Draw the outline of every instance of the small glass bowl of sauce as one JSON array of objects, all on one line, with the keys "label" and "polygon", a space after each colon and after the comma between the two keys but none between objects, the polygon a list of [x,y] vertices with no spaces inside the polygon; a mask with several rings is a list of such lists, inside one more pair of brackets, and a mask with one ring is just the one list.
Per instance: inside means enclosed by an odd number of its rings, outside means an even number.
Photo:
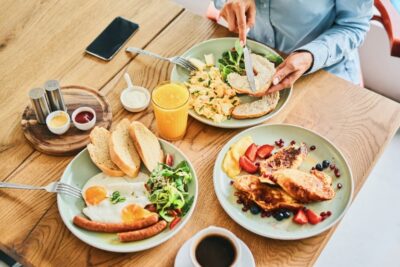
[{"label": "small glass bowl of sauce", "polygon": [[68,131],[68,130],[70,126],[70,118],[67,112],[60,110],[59,111],[55,111],[49,114],[46,119],[46,124],[49,130],[53,133],[59,135],[61,135]]},{"label": "small glass bowl of sauce", "polygon": [[81,130],[85,131],[90,129],[93,128],[96,122],[96,114],[94,110],[92,108],[88,107],[81,107],[77,109],[72,113],[72,119],[74,126],[80,130]]}]

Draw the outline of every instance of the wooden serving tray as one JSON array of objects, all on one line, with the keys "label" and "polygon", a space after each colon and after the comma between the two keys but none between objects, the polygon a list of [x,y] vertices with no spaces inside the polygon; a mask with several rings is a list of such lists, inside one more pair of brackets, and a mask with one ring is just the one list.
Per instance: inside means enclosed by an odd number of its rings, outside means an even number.
[{"label": "wooden serving tray", "polygon": [[[62,135],[56,135],[50,132],[45,124],[40,124],[37,122],[35,113],[32,107],[29,104],[25,109],[22,115],[21,125],[26,138],[36,150],[49,155],[62,156],[68,156],[76,154],[84,148],[90,141],[89,137],[90,131],[82,131],[78,129],[73,125],[71,119],[71,125],[68,131]],[[109,129],[112,121],[112,114],[110,106],[105,97],[96,90],[81,86],[72,85],[68,86],[62,86],[62,91],[69,115],[71,116],[73,111],[79,107],[84,106],[90,107],[96,111],[96,126],[100,126]]]}]

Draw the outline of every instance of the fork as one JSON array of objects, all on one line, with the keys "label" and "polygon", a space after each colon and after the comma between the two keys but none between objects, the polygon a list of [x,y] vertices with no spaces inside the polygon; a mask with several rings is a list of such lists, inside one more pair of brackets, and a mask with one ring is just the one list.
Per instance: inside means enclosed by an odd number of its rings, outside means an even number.
[{"label": "fork", "polygon": [[149,56],[154,57],[161,60],[168,61],[171,63],[182,66],[184,68],[190,71],[194,71],[198,68],[188,60],[182,57],[178,56],[170,57],[170,58],[162,56],[152,52],[140,49],[140,48],[133,47],[129,47],[125,50],[132,53],[137,53]]},{"label": "fork", "polygon": [[21,184],[17,184],[2,182],[0,182],[0,188],[22,189],[33,190],[45,190],[48,192],[53,192],[59,194],[59,193],[68,195],[77,198],[81,198],[81,190],[75,187],[65,183],[61,182],[53,182],[45,186],[36,186]]}]

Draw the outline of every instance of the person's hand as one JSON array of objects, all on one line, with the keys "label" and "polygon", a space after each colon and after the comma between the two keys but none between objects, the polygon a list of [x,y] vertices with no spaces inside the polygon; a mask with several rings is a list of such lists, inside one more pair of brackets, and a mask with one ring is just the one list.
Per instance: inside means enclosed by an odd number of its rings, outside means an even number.
[{"label": "person's hand", "polygon": [[277,91],[287,88],[290,88],[294,83],[297,80],[312,66],[313,62],[313,57],[311,53],[306,51],[298,52],[293,53],[286,58],[277,68],[272,80],[272,86],[268,89],[267,93],[271,93]]},{"label": "person's hand", "polygon": [[255,23],[256,9],[254,0],[228,0],[223,7],[220,13],[220,17],[221,16],[227,21],[228,25],[228,29],[233,32],[239,33],[239,38],[243,46],[246,42],[247,29],[253,27]]}]

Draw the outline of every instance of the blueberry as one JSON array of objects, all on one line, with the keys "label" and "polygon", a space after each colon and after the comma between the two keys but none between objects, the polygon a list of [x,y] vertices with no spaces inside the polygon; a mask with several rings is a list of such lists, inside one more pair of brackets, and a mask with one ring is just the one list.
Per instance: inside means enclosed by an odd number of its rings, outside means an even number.
[{"label": "blueberry", "polygon": [[283,212],[278,212],[274,213],[273,217],[277,220],[280,221],[284,219],[284,215]]},{"label": "blueberry", "polygon": [[259,207],[255,205],[251,206],[250,209],[251,213],[255,215],[260,213],[261,211]]},{"label": "blueberry", "polygon": [[319,162],[318,164],[316,164],[315,168],[319,171],[323,171],[323,167],[322,166]]},{"label": "blueberry", "polygon": [[292,214],[288,211],[284,211],[283,214],[285,219],[289,218],[291,215]]},{"label": "blueberry", "polygon": [[330,163],[330,161],[326,160],[325,159],[322,163],[322,167],[325,169],[329,167]]}]

